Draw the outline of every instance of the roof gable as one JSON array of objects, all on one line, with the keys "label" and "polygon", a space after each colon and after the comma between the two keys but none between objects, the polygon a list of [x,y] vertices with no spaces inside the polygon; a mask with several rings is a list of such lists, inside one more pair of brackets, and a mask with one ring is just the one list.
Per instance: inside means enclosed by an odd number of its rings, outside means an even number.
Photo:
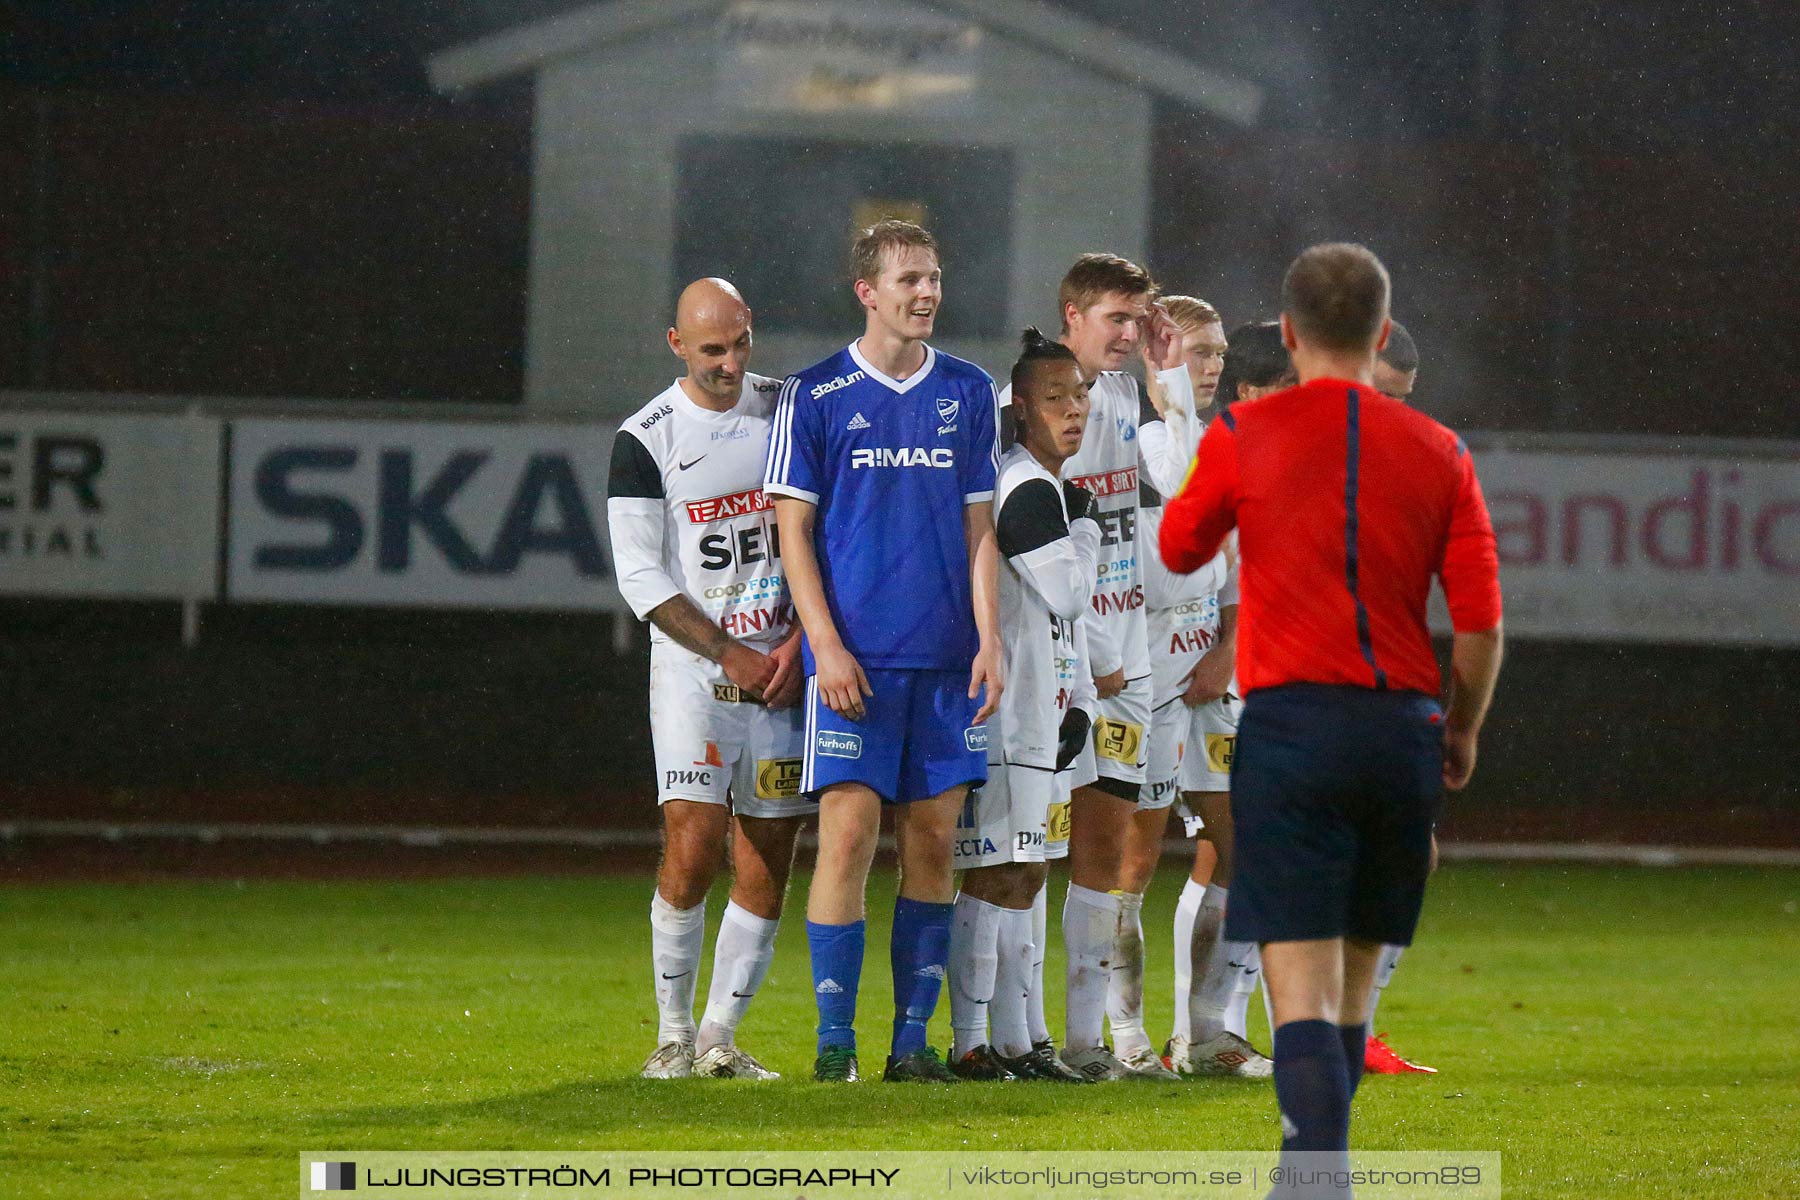
[{"label": "roof gable", "polygon": [[[955,13],[993,32],[1084,65],[1092,71],[1242,125],[1253,124],[1262,103],[1262,90],[1252,82],[1203,67],[1040,0],[915,0],[925,7]],[[725,0],[611,0],[510,29],[436,54],[428,62],[432,85],[443,92],[470,88],[664,26],[698,18],[723,7]]]}]

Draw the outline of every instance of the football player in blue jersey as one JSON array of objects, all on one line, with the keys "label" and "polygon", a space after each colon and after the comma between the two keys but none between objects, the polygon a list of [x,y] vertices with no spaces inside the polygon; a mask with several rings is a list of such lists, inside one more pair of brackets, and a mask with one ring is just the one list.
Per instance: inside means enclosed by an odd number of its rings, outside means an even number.
[{"label": "football player in blue jersey", "polygon": [[764,490],[773,498],[791,593],[804,630],[806,744],[801,788],[820,799],[819,852],[806,910],[819,1021],[815,1079],[853,1082],[858,1076],[853,1022],[864,947],[865,890],[885,803],[893,806],[901,876],[890,947],[895,993],[893,1037],[884,1078],[891,1081],[956,1081],[925,1035],[944,980],[953,894],[952,837],[967,787],[986,781],[987,719],[997,708],[1002,685],[997,585],[998,551],[991,511],[997,466],[996,389],[984,370],[928,346],[943,294],[936,241],[916,223],[887,219],[862,232],[852,250],[852,286],[866,318],[861,339],[785,381],[770,445]]}]

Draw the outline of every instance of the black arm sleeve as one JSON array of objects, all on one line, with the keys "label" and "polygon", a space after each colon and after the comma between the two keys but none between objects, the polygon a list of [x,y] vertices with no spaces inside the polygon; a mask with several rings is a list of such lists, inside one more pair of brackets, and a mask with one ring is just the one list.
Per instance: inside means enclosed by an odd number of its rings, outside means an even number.
[{"label": "black arm sleeve", "polygon": [[663,499],[665,495],[661,471],[648,449],[635,435],[622,430],[615,436],[609,471],[608,498],[634,498]]},{"label": "black arm sleeve", "polygon": [[996,521],[997,542],[1002,554],[1010,559],[1069,536],[1058,488],[1047,480],[1033,478],[1023,483],[1007,496]]}]

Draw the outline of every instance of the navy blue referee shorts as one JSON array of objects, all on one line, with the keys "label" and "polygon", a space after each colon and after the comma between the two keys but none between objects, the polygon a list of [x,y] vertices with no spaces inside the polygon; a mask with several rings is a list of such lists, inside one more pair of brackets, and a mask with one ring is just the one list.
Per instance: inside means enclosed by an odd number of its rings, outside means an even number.
[{"label": "navy blue referee shorts", "polygon": [[1442,712],[1436,700],[1421,693],[1298,683],[1252,692],[1244,703],[1230,780],[1236,867],[1226,914],[1227,938],[1261,943],[1347,937],[1409,946],[1421,911],[1428,872],[1431,837],[1442,793]]}]

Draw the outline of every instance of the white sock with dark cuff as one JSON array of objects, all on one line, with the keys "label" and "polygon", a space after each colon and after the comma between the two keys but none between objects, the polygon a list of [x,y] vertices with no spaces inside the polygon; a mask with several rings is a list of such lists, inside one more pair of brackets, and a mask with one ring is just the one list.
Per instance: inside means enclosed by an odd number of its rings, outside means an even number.
[{"label": "white sock with dark cuff", "polygon": [[724,912],[715,943],[714,961],[707,1005],[696,1042],[696,1054],[702,1054],[717,1045],[733,1045],[736,1031],[753,997],[764,982],[772,959],[780,918],[762,918],[730,901]]},{"label": "white sock with dark cuff", "polygon": [[675,909],[658,892],[653,894],[651,913],[654,986],[658,1010],[658,1045],[674,1041],[694,1041],[696,1032],[692,1011],[697,987],[697,972],[704,945],[705,911],[704,902],[686,910]]},{"label": "white sock with dark cuff", "polygon": [[[1043,959],[1033,942],[1034,913],[1031,909],[1001,909],[997,944],[997,965],[993,995],[988,1012],[991,1043],[998,1053],[1010,1058],[1020,1057],[1031,1050],[1032,1039],[1027,1015],[1034,965],[1037,978],[1041,980]],[[1040,995],[1038,1016],[1042,1020]]]},{"label": "white sock with dark cuff", "polygon": [[950,926],[948,970],[953,1038],[952,1061],[959,1061],[965,1054],[988,1042],[989,1009],[995,993],[1000,927],[1004,909],[960,892],[954,903]]},{"label": "white sock with dark cuff", "polygon": [[1119,904],[1106,1005],[1106,1012],[1112,1036],[1114,1054],[1122,1058],[1151,1046],[1144,1024],[1143,986],[1145,947],[1141,919],[1143,893],[1114,892]]},{"label": "white sock with dark cuff", "polygon": [[1194,926],[1207,886],[1196,882],[1190,877],[1185,882],[1176,907],[1173,928],[1173,957],[1175,981],[1175,1000],[1171,1039],[1187,1039],[1191,1036],[1188,1014],[1192,973],[1191,958]]},{"label": "white sock with dark cuff", "polygon": [[1120,907],[1117,895],[1070,884],[1063,914],[1063,935],[1066,952],[1066,1052],[1075,1052],[1099,1047]]},{"label": "white sock with dark cuff", "polygon": [[1027,1015],[1029,1034],[1034,1045],[1052,1040],[1045,1013],[1045,993],[1044,970],[1047,951],[1047,924],[1048,884],[1035,895],[1031,911],[1033,948],[1029,982],[1030,988],[1027,999]]}]

